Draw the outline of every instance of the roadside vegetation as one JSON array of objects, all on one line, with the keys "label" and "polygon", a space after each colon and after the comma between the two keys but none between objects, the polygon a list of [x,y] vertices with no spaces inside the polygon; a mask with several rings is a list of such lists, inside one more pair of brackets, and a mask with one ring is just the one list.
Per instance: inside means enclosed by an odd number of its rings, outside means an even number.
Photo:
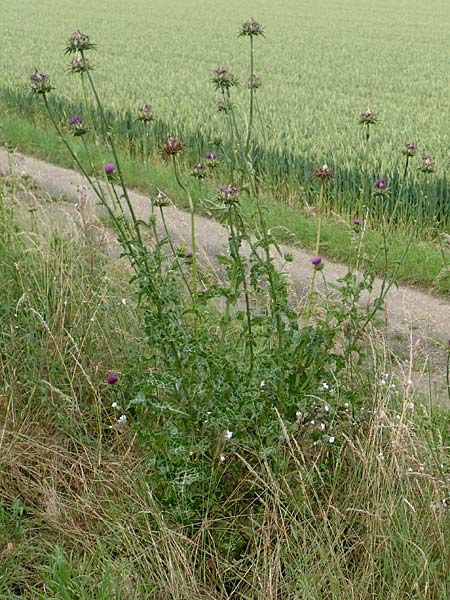
[{"label": "roadside vegetation", "polygon": [[[239,26],[240,43],[248,58],[247,111],[241,125],[232,100],[238,79],[227,67],[216,67],[211,81],[219,97],[229,143],[189,167],[185,141],[172,133],[159,143],[160,161],[144,171],[125,154],[98,89],[91,61],[97,47],[90,36],[76,29],[68,38],[64,54],[86,100],[78,112],[61,119],[51,76],[36,68],[29,77],[29,86],[73,164],[79,168],[108,218],[107,225],[98,222],[82,199],[70,230],[57,220],[61,203],[45,202],[29,181],[10,170],[1,177],[0,231],[1,355],[0,504],[1,597],[45,600],[150,598],[270,599],[442,599],[449,595],[449,420],[443,397],[424,396],[412,381],[414,350],[408,364],[397,362],[376,327],[387,296],[408,256],[415,232],[388,222],[382,207],[393,201],[393,216],[402,214],[389,180],[379,175],[367,192],[373,204],[376,234],[363,196],[356,216],[336,219],[347,239],[348,274],[329,287],[322,254],[338,174],[326,163],[315,166],[310,183],[315,195],[315,215],[307,223],[312,248],[307,296],[300,301],[292,292],[285,270],[294,254],[280,248],[274,229],[275,215],[258,161],[258,78],[254,67],[267,30],[251,17]],[[196,218],[199,208],[220,221],[228,234],[217,272],[209,271],[199,256]],[[166,225],[165,212],[173,193],[185,205],[191,234],[187,246],[176,245]],[[151,175],[148,214],[137,218],[126,179],[134,167],[137,178]],[[146,103],[139,108],[144,164],[152,112]],[[367,152],[378,117],[369,111],[359,114]],[[388,243],[396,230],[398,249],[401,229],[406,243],[394,262]],[[404,146],[404,179],[417,148]],[[375,293],[378,260],[384,263],[382,286]],[[428,178],[434,164],[420,157]]]}]

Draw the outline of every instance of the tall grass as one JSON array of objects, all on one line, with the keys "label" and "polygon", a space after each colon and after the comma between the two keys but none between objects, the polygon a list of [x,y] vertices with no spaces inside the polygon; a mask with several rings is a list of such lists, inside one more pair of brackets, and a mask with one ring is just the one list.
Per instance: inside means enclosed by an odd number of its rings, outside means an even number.
[{"label": "tall grass", "polygon": [[[448,4],[439,0],[433,11],[401,1],[394,6],[385,0],[373,11],[368,1],[350,0],[339,4],[290,2],[279,12],[264,0],[250,6],[239,4],[239,14],[256,11],[272,26],[257,60],[257,73],[263,81],[255,103],[256,141],[255,164],[279,198],[294,197],[302,204],[316,202],[317,195],[310,185],[314,167],[327,161],[337,174],[329,198],[329,207],[346,216],[361,217],[362,204],[370,204],[373,218],[380,222],[385,215],[407,228],[415,226],[429,234],[448,226],[447,146],[449,141],[441,104],[446,94],[447,74],[442,56],[450,50],[442,16],[448,14]],[[207,2],[198,0],[199,11],[186,12],[183,2],[175,2],[169,15],[165,4],[157,1],[148,20],[146,3],[140,2],[125,16],[120,2],[109,4],[108,11],[118,19],[116,24],[104,22],[104,9],[85,0],[79,3],[80,26],[88,31],[94,29],[105,54],[97,59],[100,92],[106,97],[114,129],[131,156],[140,157],[144,149],[143,125],[136,120],[138,108],[144,102],[152,103],[156,120],[148,127],[145,148],[153,160],[160,142],[168,135],[180,135],[189,145],[189,162],[198,162],[216,141],[222,154],[229,154],[225,119],[216,110],[216,98],[209,84],[213,68],[222,64],[233,68],[245,89],[247,73],[239,53],[239,40],[230,41],[237,32],[235,0],[214,16]],[[58,40],[64,33],[65,4],[45,0],[46,10],[37,27],[24,35],[26,19],[19,16],[28,8],[22,3],[6,8],[3,15],[7,28],[5,44],[15,51],[4,53],[0,60],[4,71],[11,74],[11,81],[1,86],[2,108],[32,117],[36,110],[27,97],[22,74],[31,71],[38,56],[41,68],[50,72],[58,90],[57,113],[64,120],[75,112],[84,95],[63,77],[63,71],[56,61]],[[402,150],[404,142],[418,142],[420,153],[431,154],[436,162],[436,174],[428,178],[418,171],[418,160],[413,159],[405,182]],[[369,107],[379,113],[381,124],[372,130],[368,153],[363,132],[358,125],[358,114]],[[378,204],[367,193],[378,175],[389,180],[391,196]],[[234,98],[239,127],[245,127],[243,111],[247,101],[243,88]],[[123,22],[134,32],[123,46]],[[196,43],[201,38],[208,52],[204,52]],[[38,110],[35,119],[43,118]]]}]

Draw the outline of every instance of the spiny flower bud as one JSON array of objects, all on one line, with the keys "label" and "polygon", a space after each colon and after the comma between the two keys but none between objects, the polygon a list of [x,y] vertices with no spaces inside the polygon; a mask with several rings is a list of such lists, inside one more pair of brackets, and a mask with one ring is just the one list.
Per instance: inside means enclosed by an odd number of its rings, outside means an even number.
[{"label": "spiny flower bud", "polygon": [[314,175],[315,177],[324,183],[325,183],[333,179],[334,175],[332,170],[326,163],[322,166],[315,169]]},{"label": "spiny flower bud", "polygon": [[239,84],[238,77],[231,72],[227,68],[219,66],[213,72],[212,82],[216,89],[225,90],[230,88]]},{"label": "spiny flower bud", "polygon": [[148,122],[153,120],[152,106],[145,104],[138,108],[138,119],[144,122]]},{"label": "spiny flower bud", "polygon": [[419,165],[419,170],[425,173],[433,173],[435,169],[434,161],[431,156],[427,155],[422,155]]},{"label": "spiny flower bud", "polygon": [[169,205],[170,201],[168,197],[165,193],[160,190],[158,190],[158,194],[153,198],[153,202],[155,206],[159,207],[163,207]]},{"label": "spiny flower bud", "polygon": [[227,113],[233,110],[234,106],[232,102],[228,99],[224,100],[222,100],[217,102],[217,108],[218,112],[223,112]]},{"label": "spiny flower bud", "polygon": [[95,44],[91,42],[89,36],[80,32],[79,30],[72,33],[69,39],[65,50],[65,54],[68,54],[82,52],[93,49],[95,49]]},{"label": "spiny flower bud", "polygon": [[314,256],[310,261],[314,268],[314,269],[318,270],[322,270],[324,265],[323,266],[322,257],[318,256]]},{"label": "spiny flower bud", "polygon": [[106,163],[104,166],[104,171],[108,180],[112,181],[115,177],[116,169],[116,165],[112,163]]},{"label": "spiny flower bud", "polygon": [[162,149],[163,156],[167,157],[171,156],[175,156],[183,152],[185,147],[185,143],[184,145],[179,138],[173,137],[168,137],[164,143]]},{"label": "spiny flower bud", "polygon": [[374,185],[376,194],[383,194],[387,192],[388,188],[388,183],[386,179],[382,178],[377,178]]},{"label": "spiny flower bud", "polygon": [[203,179],[206,177],[207,173],[207,166],[204,162],[199,162],[192,167],[191,175],[196,178],[199,179]]},{"label": "spiny flower bud", "polygon": [[29,78],[31,84],[32,92],[39,94],[45,94],[50,92],[53,88],[50,83],[48,75],[43,73],[39,73],[39,69],[35,68],[35,71]]},{"label": "spiny flower bud", "polygon": [[417,145],[414,143],[405,143],[403,149],[403,154],[409,157],[412,157],[416,155],[417,151]]},{"label": "spiny flower bud", "polygon": [[239,32],[239,36],[247,36],[251,37],[260,36],[264,36],[263,27],[256,21],[252,18],[249,18],[243,23]]},{"label": "spiny flower bud", "polygon": [[378,115],[370,110],[367,110],[367,111],[360,113],[359,120],[359,124],[361,125],[365,125],[369,126],[371,125],[375,125],[379,123]]},{"label": "spiny flower bud", "polygon": [[230,185],[225,186],[220,186],[218,189],[218,194],[220,199],[224,201],[224,203],[228,204],[232,204],[237,202],[239,194],[239,190],[236,186]]},{"label": "spiny flower bud", "polygon": [[76,137],[84,135],[89,131],[85,124],[82,117],[79,115],[73,115],[69,121],[69,129],[71,134]]},{"label": "spiny flower bud", "polygon": [[255,74],[254,73],[250,79],[249,78],[248,87],[250,89],[257,89],[261,87],[262,83],[260,77],[259,77]]},{"label": "spiny flower bud", "polygon": [[69,67],[69,70],[73,73],[82,73],[92,69],[93,67],[90,65],[88,60],[84,58],[81,54],[75,54],[71,60]]}]

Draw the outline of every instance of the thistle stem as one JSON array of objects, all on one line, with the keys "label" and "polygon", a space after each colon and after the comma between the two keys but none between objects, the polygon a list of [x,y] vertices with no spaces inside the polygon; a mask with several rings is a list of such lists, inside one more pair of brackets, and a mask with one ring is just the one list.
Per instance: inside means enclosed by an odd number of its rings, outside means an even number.
[{"label": "thistle stem", "polygon": [[179,186],[183,191],[188,199],[190,212],[191,232],[192,269],[192,294],[194,309],[194,331],[197,332],[197,309],[198,303],[197,280],[197,254],[195,230],[195,210],[193,200],[191,194],[182,181],[179,174],[175,155],[173,155],[173,162],[175,178]]}]

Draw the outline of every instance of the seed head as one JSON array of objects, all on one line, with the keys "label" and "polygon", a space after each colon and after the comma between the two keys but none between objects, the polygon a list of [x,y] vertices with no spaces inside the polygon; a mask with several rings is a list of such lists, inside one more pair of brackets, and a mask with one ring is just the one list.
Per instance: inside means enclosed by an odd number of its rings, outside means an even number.
[{"label": "seed head", "polygon": [[239,190],[236,186],[230,185],[225,186],[220,186],[218,189],[218,194],[219,198],[226,204],[233,204],[237,202],[239,194]]},{"label": "seed head", "polygon": [[412,157],[416,155],[417,151],[417,145],[414,143],[405,143],[403,149],[403,154],[409,157]]},{"label": "seed head", "polygon": [[361,125],[365,125],[369,126],[371,125],[375,125],[379,123],[378,115],[375,113],[369,110],[366,111],[361,113],[360,112],[359,120],[359,124]]},{"label": "seed head", "polygon": [[232,73],[229,69],[219,66],[213,72],[212,82],[215,88],[215,89],[223,91],[231,88],[238,85],[239,83],[238,77]]},{"label": "seed head", "polygon": [[333,179],[334,175],[332,170],[326,163],[322,166],[315,169],[314,175],[315,177],[324,183],[325,183]]},{"label": "seed head", "polygon": [[73,115],[69,121],[69,128],[70,132],[74,137],[78,137],[87,134],[88,130],[84,122],[82,117],[79,115]]},{"label": "seed head", "polygon": [[40,73],[36,67],[35,71],[29,78],[31,85],[32,93],[41,94],[46,94],[50,92],[53,88],[50,83],[48,74]]},{"label": "seed head", "polygon": [[83,52],[88,50],[95,49],[95,44],[91,42],[89,36],[80,32],[79,29],[70,35],[65,51],[65,54],[69,54]]},{"label": "seed head", "polygon": [[179,138],[173,137],[168,137],[164,143],[162,149],[163,156],[168,157],[177,155],[183,152],[185,148],[185,144],[183,144]]},{"label": "seed head", "polygon": [[435,170],[435,166],[434,161],[430,155],[422,155],[422,156],[419,162],[419,170],[425,173],[433,173]]},{"label": "seed head", "polygon": [[153,120],[152,106],[145,104],[138,108],[138,119],[144,122],[148,122]]},{"label": "seed head", "polygon": [[263,26],[256,21],[252,18],[248,18],[242,25],[239,32],[238,36],[247,36],[249,37],[264,36]]}]

